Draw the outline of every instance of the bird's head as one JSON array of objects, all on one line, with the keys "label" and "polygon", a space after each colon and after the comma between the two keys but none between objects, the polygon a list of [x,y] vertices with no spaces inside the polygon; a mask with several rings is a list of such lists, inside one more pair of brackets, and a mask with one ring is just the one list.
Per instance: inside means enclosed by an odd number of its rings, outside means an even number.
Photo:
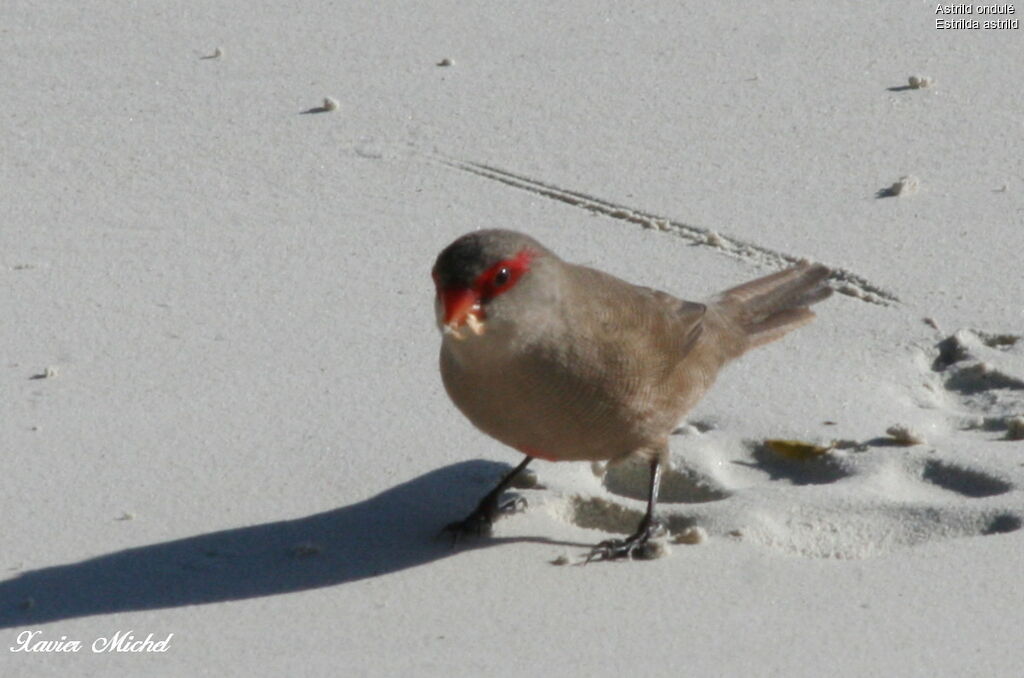
[{"label": "bird's head", "polygon": [[435,309],[438,325],[444,334],[458,340],[482,336],[491,328],[514,323],[522,319],[531,302],[538,302],[546,296],[543,283],[546,271],[558,261],[556,256],[531,237],[514,231],[494,229],[478,231],[461,236],[445,248],[438,256],[432,271],[436,290]]}]

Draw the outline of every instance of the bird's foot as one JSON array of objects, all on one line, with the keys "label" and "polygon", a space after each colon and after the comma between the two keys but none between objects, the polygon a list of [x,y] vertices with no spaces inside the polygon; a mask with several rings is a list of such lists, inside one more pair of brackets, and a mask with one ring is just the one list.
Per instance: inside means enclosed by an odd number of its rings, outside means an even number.
[{"label": "bird's foot", "polygon": [[461,540],[472,537],[491,536],[493,524],[500,516],[519,512],[527,508],[527,500],[523,497],[516,497],[500,503],[496,500],[490,501],[485,500],[463,520],[452,522],[443,528],[442,534],[447,535],[451,538],[453,547]]},{"label": "bird's foot", "polygon": [[664,546],[653,540],[665,533],[665,524],[653,519],[648,525],[641,525],[637,532],[625,539],[619,539],[602,541],[593,548],[583,563],[584,565],[594,561],[626,559],[649,560],[660,557],[664,551]]}]

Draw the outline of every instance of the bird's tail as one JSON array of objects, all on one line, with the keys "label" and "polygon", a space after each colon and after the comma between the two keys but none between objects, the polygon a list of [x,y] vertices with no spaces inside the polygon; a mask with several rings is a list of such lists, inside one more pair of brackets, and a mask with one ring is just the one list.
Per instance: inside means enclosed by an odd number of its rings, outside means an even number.
[{"label": "bird's tail", "polygon": [[832,289],[824,283],[831,271],[825,266],[805,262],[784,270],[743,284],[720,293],[714,301],[720,310],[743,330],[747,338],[746,350],[774,341],[790,331],[811,321],[816,316],[808,307],[831,296]]}]

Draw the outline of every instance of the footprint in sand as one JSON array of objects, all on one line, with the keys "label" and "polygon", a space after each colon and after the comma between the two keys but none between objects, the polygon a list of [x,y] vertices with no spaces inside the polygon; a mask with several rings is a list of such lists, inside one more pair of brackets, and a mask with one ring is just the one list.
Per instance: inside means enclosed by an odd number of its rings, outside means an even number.
[{"label": "footprint in sand", "polygon": [[939,394],[938,398],[955,426],[961,430],[1003,431],[1006,439],[1018,440],[1024,437],[1020,422],[1024,409],[1024,342],[1020,335],[987,332],[979,330],[962,329],[938,342],[928,353],[931,358],[932,383],[939,382],[933,389]]},{"label": "footprint in sand", "polygon": [[[658,512],[673,537],[696,525],[704,528],[711,537],[731,538],[797,556],[832,558],[863,558],[938,540],[1014,532],[1023,526],[1020,493],[1009,479],[935,457],[935,452],[892,447],[859,452],[835,451],[811,461],[779,460],[755,442],[738,446],[723,440],[722,464],[735,466],[727,483],[688,466],[685,453],[673,456],[671,470],[665,474]],[[626,464],[610,469],[602,484],[608,494],[595,496],[571,495],[567,498],[570,510],[563,513],[577,526],[614,534],[631,533],[644,511],[645,464]]]}]

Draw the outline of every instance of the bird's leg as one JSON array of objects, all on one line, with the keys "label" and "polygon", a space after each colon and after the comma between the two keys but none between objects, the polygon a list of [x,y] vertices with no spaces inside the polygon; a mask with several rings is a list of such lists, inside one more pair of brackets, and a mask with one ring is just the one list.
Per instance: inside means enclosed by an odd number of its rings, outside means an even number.
[{"label": "bird's leg", "polygon": [[648,549],[649,540],[656,535],[663,529],[663,525],[655,519],[654,513],[659,491],[662,471],[660,456],[652,460],[650,466],[651,471],[650,476],[649,498],[646,512],[635,533],[625,539],[611,540],[604,541],[596,545],[589,554],[584,564],[588,563],[594,560],[610,560],[622,558],[641,558],[650,557]]},{"label": "bird's leg", "polygon": [[451,523],[444,528],[443,532],[451,535],[454,544],[461,538],[469,536],[490,534],[492,524],[500,514],[522,508],[526,502],[522,497],[500,504],[499,499],[515,477],[532,461],[532,457],[526,456],[520,464],[504,476],[494,488],[482,499],[474,510],[465,519]]}]

